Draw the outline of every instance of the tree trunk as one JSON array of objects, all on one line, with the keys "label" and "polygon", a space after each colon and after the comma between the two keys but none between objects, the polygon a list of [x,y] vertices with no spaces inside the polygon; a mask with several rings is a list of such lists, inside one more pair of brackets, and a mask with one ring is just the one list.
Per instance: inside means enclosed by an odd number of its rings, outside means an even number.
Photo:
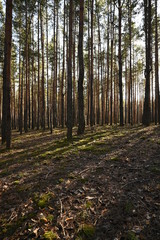
[{"label": "tree trunk", "polygon": [[122,9],[121,0],[118,0],[118,4],[119,18],[119,51],[118,55],[119,65],[119,86],[120,102],[120,126],[123,126],[123,93],[122,78],[122,60],[121,45],[121,26],[122,22],[121,24],[122,20]]},{"label": "tree trunk", "polygon": [[37,130],[39,130],[40,116],[40,48],[39,44],[40,46],[39,35],[40,35],[39,31],[40,23],[39,25],[40,11],[40,5],[38,2],[38,37],[37,35],[38,39],[38,94],[37,92],[38,98],[38,103],[37,118]]},{"label": "tree trunk", "polygon": [[11,146],[11,121],[10,102],[11,82],[11,51],[12,31],[12,0],[7,0],[6,3],[6,11],[5,30],[5,36],[4,55],[4,60],[3,79],[3,107],[2,126],[2,143],[6,142],[6,148],[10,148]]},{"label": "tree trunk", "polygon": [[84,101],[83,90],[84,72],[84,68],[83,51],[83,29],[84,19],[83,21],[84,15],[84,0],[80,0],[80,8],[79,25],[79,43],[78,47],[79,65],[79,73],[78,90],[78,124],[79,122],[78,129],[78,134],[83,134],[84,132],[85,127],[84,110]]},{"label": "tree trunk", "polygon": [[157,15],[157,0],[155,0],[155,124],[160,123],[160,115],[159,98],[159,62],[158,58],[159,60],[158,51],[158,24],[157,20],[158,22]]},{"label": "tree trunk", "polygon": [[48,130],[50,125],[49,122],[49,65],[48,50],[48,5],[47,7],[48,1],[46,0],[46,58],[47,70],[47,74],[46,78],[47,82],[47,122]]},{"label": "tree trunk", "polygon": [[43,130],[45,130],[45,96],[44,81],[44,36],[43,21],[43,6],[40,6],[40,11],[41,27],[41,43],[42,59],[42,76],[41,91],[42,104],[41,105],[42,109],[41,110],[41,125]]},{"label": "tree trunk", "polygon": [[67,139],[70,140],[72,139],[72,25],[73,21],[72,17],[73,13],[73,0],[70,0],[69,13],[69,49],[68,66],[68,80],[67,97]]},{"label": "tree trunk", "polygon": [[61,125],[63,129],[64,127],[64,91],[63,93],[64,89],[64,81],[65,65],[65,23],[66,25],[65,20],[65,11],[66,9],[65,4],[65,0],[64,1],[64,16],[63,23],[64,27],[63,34],[63,62],[62,73],[61,88]]},{"label": "tree trunk", "polygon": [[91,68],[90,83],[90,126],[92,127],[94,123],[93,120],[93,14],[94,0],[91,0]]},{"label": "tree trunk", "polygon": [[151,0],[144,0],[145,21],[145,31],[146,49],[146,65],[145,76],[146,78],[145,93],[144,109],[143,114],[142,123],[147,126],[150,125],[151,117],[150,100],[150,81],[151,63],[151,9]]}]

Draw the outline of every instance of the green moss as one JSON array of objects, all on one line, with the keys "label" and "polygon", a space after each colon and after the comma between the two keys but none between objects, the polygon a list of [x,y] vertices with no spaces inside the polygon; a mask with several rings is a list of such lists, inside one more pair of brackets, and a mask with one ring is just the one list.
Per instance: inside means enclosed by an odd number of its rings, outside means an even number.
[{"label": "green moss", "polygon": [[119,157],[118,156],[115,156],[111,157],[111,160],[114,161],[118,161],[119,159]]},{"label": "green moss", "polygon": [[43,236],[45,238],[43,239],[49,240],[53,240],[58,238],[57,234],[52,231],[49,231],[45,232]]},{"label": "green moss", "polygon": [[59,180],[59,183],[63,183],[64,181],[63,177],[62,179],[61,177]]},{"label": "green moss", "polygon": [[54,216],[50,214],[47,216],[47,220],[51,222],[54,220]]},{"label": "green moss", "polygon": [[38,194],[35,194],[33,199],[37,205],[37,206],[41,208],[45,208],[48,204],[50,199],[52,198],[50,197],[54,197],[54,194],[50,192],[48,193],[42,194],[39,198]]},{"label": "green moss", "polygon": [[68,178],[73,179],[77,178],[76,177],[73,173],[69,173],[68,176]]},{"label": "green moss", "polygon": [[138,240],[138,239],[135,234],[134,232],[128,232],[126,239],[127,240]]},{"label": "green moss", "polygon": [[16,180],[12,183],[15,185],[19,185],[20,183],[20,181],[18,180]]},{"label": "green moss", "polygon": [[77,237],[76,239],[91,240],[93,240],[93,238],[95,234],[95,227],[92,225],[87,224],[83,224],[80,228],[79,233],[78,231]]},{"label": "green moss", "polygon": [[151,171],[154,173],[155,173],[159,174],[160,172],[160,168],[155,166],[156,167],[151,167],[150,170]]},{"label": "green moss", "polygon": [[141,136],[140,139],[142,140],[146,140],[147,138],[147,136]]},{"label": "green moss", "polygon": [[22,226],[25,221],[34,217],[35,215],[35,213],[33,212],[31,213],[30,213],[20,218],[15,222],[11,223],[7,223],[3,226],[1,227],[0,225],[0,232],[3,232],[1,233],[7,235],[7,237],[9,237],[13,235],[16,230]]},{"label": "green moss", "polygon": [[127,202],[125,206],[125,211],[128,215],[129,214],[133,211],[134,207],[133,203],[131,202]]},{"label": "green moss", "polygon": [[91,201],[87,201],[85,206],[87,207],[85,208],[89,208],[92,207],[92,202]]}]

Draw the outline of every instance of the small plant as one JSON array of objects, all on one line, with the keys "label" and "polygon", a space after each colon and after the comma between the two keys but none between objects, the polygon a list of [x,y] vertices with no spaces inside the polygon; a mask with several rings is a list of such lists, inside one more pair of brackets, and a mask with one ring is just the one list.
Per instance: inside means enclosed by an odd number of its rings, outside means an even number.
[{"label": "small plant", "polygon": [[48,203],[51,197],[53,197],[53,193],[49,192],[49,193],[42,194],[39,199],[38,195],[37,197],[37,193],[36,195],[35,193],[34,200],[37,204],[39,206],[37,207],[44,208],[48,205]]},{"label": "small plant", "polygon": [[63,183],[64,181],[63,177],[62,179],[61,177],[59,180],[59,183]]},{"label": "small plant", "polygon": [[128,215],[129,214],[133,211],[134,207],[132,203],[133,202],[127,202],[125,206],[125,211]]},{"label": "small plant", "polygon": [[95,234],[95,227],[92,225],[87,224],[83,224],[80,228],[79,233],[78,231],[78,235],[76,239],[79,240],[83,239],[84,240],[92,240]]},{"label": "small plant", "polygon": [[92,207],[92,202],[91,201],[87,201],[86,203],[86,207],[87,209],[91,207]]},{"label": "small plant", "polygon": [[43,239],[50,240],[58,239],[58,238],[57,234],[52,231],[48,231],[46,232],[45,232],[43,236],[45,238]]},{"label": "small plant", "polygon": [[115,156],[111,157],[111,160],[114,161],[118,161],[119,159],[119,157],[118,156]]},{"label": "small plant", "polygon": [[19,185],[20,183],[20,181],[18,180],[16,180],[12,183],[15,185]]},{"label": "small plant", "polygon": [[127,240],[138,240],[138,239],[135,234],[134,232],[128,232],[127,236]]}]

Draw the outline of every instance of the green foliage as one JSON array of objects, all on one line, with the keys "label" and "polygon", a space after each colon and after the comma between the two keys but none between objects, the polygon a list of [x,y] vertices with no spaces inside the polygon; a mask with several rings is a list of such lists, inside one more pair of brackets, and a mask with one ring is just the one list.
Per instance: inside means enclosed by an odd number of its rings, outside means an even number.
[{"label": "green foliage", "polygon": [[129,240],[138,240],[138,239],[135,234],[134,232],[128,232],[127,237],[124,239]]},{"label": "green foliage", "polygon": [[77,236],[76,240],[81,240],[79,239],[86,240],[93,240],[93,238],[95,234],[95,227],[92,225],[87,224],[83,224],[80,228],[80,229]]},{"label": "green foliage", "polygon": [[111,157],[111,160],[114,161],[118,161],[119,159],[119,157],[118,156],[115,156]]},{"label": "green foliage", "polygon": [[15,180],[13,183],[13,184],[18,185],[19,185],[20,181],[19,180]]},{"label": "green foliage", "polygon": [[125,211],[128,215],[129,214],[133,211],[133,207],[134,209],[133,203],[128,201],[125,206]]},{"label": "green foliage", "polygon": [[89,208],[92,207],[92,202],[91,201],[87,201],[85,206],[87,207],[85,208]]},{"label": "green foliage", "polygon": [[38,194],[35,194],[34,196],[34,200],[38,207],[41,208],[45,208],[48,204],[48,203],[52,196],[53,198],[54,196],[54,194],[50,192],[48,193],[42,194],[39,198]]},{"label": "green foliage", "polygon": [[49,240],[53,240],[58,238],[57,234],[52,231],[49,231],[45,232],[43,236],[45,238],[43,239]]}]

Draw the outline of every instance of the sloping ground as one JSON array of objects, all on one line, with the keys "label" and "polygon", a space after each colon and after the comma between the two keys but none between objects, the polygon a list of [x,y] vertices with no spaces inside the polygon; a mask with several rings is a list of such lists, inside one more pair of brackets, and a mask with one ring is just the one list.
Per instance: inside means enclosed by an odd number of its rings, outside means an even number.
[{"label": "sloping ground", "polygon": [[138,127],[99,127],[91,132],[88,128],[82,137],[73,136],[73,142],[68,143],[65,138],[65,131],[56,129],[52,135],[47,132],[30,132],[21,136],[14,132],[12,150],[7,151],[1,147],[0,152],[0,239],[27,239],[42,239],[111,240],[134,240],[138,239],[145,240],[156,240],[160,239],[160,126],[153,126],[145,128],[140,126]]}]

